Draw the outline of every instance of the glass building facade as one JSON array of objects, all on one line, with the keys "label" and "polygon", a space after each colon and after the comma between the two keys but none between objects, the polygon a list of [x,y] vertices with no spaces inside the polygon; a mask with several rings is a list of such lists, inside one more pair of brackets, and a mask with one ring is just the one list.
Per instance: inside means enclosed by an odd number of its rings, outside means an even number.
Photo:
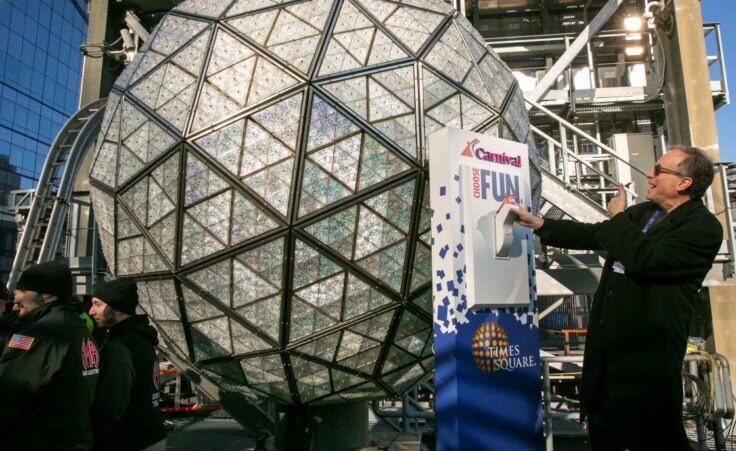
[{"label": "glass building facade", "polygon": [[0,278],[5,281],[11,268],[16,239],[16,224],[8,209],[8,193],[13,190],[35,188],[47,153],[56,135],[68,117],[77,111],[83,59],[78,47],[85,42],[87,26],[87,8],[84,0],[0,0]]}]

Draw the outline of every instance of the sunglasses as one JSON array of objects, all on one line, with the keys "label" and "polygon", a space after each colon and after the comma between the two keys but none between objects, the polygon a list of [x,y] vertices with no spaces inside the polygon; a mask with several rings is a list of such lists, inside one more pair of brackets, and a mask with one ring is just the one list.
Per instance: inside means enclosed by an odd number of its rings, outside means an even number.
[{"label": "sunglasses", "polygon": [[679,172],[662,167],[659,163],[656,163],[653,167],[653,171],[655,176],[659,176],[662,173],[674,175],[683,178],[690,178],[690,176],[688,176]]}]

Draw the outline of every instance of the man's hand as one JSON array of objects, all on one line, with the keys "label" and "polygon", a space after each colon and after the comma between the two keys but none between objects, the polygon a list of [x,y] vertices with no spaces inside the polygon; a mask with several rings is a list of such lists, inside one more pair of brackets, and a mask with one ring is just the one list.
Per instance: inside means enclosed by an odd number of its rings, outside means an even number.
[{"label": "man's hand", "polygon": [[526,207],[515,202],[509,202],[518,207],[515,211],[516,217],[515,222],[522,226],[528,227],[534,230],[538,229],[542,226],[544,222],[543,218],[534,216],[526,210]]},{"label": "man's hand", "polygon": [[611,199],[607,206],[607,211],[609,218],[611,218],[625,210],[627,201],[626,195],[623,184],[618,184],[618,192],[616,196]]}]

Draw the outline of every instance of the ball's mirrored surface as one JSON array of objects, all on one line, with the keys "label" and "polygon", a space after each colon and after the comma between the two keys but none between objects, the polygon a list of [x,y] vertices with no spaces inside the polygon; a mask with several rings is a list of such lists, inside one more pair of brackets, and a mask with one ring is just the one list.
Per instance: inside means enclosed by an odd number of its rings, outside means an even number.
[{"label": "ball's mirrored surface", "polygon": [[142,51],[123,73],[111,92],[91,171],[92,197],[105,256],[115,275],[135,277],[139,282],[142,309],[153,318],[169,350],[186,359],[225,390],[236,390],[286,403],[330,403],[400,395],[426,376],[433,366],[430,273],[430,229],[426,169],[426,136],[448,124],[526,143],[529,127],[522,95],[509,69],[485,46],[480,35],[448,5],[437,1],[329,0],[284,1],[258,0],[184,2],[162,20]]}]

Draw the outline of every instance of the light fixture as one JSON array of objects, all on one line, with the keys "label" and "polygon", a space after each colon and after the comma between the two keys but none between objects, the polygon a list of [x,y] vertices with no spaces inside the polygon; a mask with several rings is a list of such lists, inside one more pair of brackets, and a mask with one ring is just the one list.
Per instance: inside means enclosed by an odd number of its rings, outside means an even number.
[{"label": "light fixture", "polygon": [[634,46],[632,47],[626,47],[625,50],[625,55],[628,56],[641,56],[644,52],[644,48],[640,46]]},{"label": "light fixture", "polygon": [[642,21],[641,17],[632,16],[624,18],[624,26],[625,30],[630,31],[637,31],[641,30],[642,25]]}]

